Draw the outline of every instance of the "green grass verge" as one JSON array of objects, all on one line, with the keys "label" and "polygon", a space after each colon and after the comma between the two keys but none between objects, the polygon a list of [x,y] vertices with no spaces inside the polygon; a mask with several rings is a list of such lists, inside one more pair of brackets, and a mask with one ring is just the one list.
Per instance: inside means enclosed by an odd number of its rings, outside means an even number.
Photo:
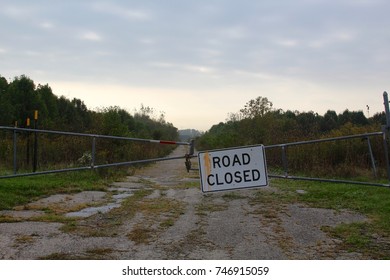
[{"label": "green grass verge", "polygon": [[[270,185],[284,191],[280,193],[273,198],[282,201],[292,203],[292,202],[303,203],[311,207],[334,209],[335,210],[348,209],[366,215],[368,219],[366,222],[343,224],[333,228],[329,228],[323,229],[331,235],[344,241],[342,249],[353,252],[359,252],[368,258],[383,259],[390,259],[390,189],[384,187],[362,186],[343,184],[326,183],[272,179]],[[305,191],[299,193],[298,190]]]},{"label": "green grass verge", "polygon": [[108,177],[99,175],[99,173],[91,171],[82,171],[78,172],[73,172],[57,174],[45,175],[7,179],[0,179],[0,210],[11,209],[16,206],[28,203],[42,197],[60,193],[72,193],[89,190],[105,190],[108,183],[116,178],[113,176]]}]

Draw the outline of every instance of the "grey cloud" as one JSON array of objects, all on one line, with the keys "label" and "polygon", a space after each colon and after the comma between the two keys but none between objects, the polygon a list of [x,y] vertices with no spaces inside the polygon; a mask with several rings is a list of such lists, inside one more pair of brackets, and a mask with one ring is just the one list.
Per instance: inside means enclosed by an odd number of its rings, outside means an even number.
[{"label": "grey cloud", "polygon": [[[187,1],[179,0],[157,1],[40,1],[19,1],[0,10],[0,23],[8,28],[1,29],[0,55],[3,65],[14,65],[14,68],[34,71],[39,66],[40,70],[48,72],[53,76],[79,80],[93,80],[106,78],[127,84],[175,87],[209,87],[231,83],[260,84],[265,80],[284,78],[302,80],[320,84],[329,84],[377,81],[390,75],[388,68],[390,35],[387,29],[390,19],[387,14],[390,9],[389,1],[355,1],[349,0],[331,1],[307,0],[295,1],[211,0]],[[28,66],[23,62],[28,59]]]}]

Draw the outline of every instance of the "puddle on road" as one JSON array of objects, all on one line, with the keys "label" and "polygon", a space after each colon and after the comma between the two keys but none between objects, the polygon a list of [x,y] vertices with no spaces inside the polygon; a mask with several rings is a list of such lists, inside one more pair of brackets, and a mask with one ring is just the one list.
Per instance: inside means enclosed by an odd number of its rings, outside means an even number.
[{"label": "puddle on road", "polygon": [[67,217],[80,217],[85,218],[100,213],[106,213],[112,210],[113,209],[118,208],[120,207],[123,200],[133,195],[133,192],[128,192],[128,189],[127,192],[111,196],[115,201],[112,203],[106,205],[95,207],[91,207],[85,208],[79,211],[74,212],[70,212],[65,215]]},{"label": "puddle on road", "polygon": [[[14,210],[0,211],[0,216],[26,219],[33,218],[45,215],[45,212],[41,210],[52,207],[57,209],[61,209],[66,212],[65,217],[75,217],[86,218],[99,213],[106,213],[116,208],[120,207],[123,200],[133,195],[136,190],[147,188],[144,184],[139,183],[140,178],[133,176],[127,178],[127,181],[123,182],[115,182],[109,187],[107,192],[87,191],[75,194],[54,195],[31,203],[25,206],[16,207]],[[71,208],[75,209],[79,205],[84,205],[82,204],[90,205],[90,206],[74,212],[68,212]],[[107,199],[107,194],[110,194],[109,199]],[[92,207],[91,204],[95,204]]]},{"label": "puddle on road", "polygon": [[118,208],[122,205],[119,203],[113,203],[111,204],[110,204],[98,207],[93,207],[85,208],[79,211],[75,212],[70,212],[65,215],[67,217],[80,217],[84,218],[89,217],[96,214],[101,213],[106,213],[112,210],[113,209]]},{"label": "puddle on road", "polygon": [[67,217],[75,217],[86,218],[99,213],[107,213],[113,209],[121,207],[123,200],[133,195],[135,191],[141,189],[139,188],[144,188],[144,185],[138,183],[134,183],[130,180],[127,182],[120,182],[112,184],[108,191],[116,194],[112,195],[112,198],[114,201],[104,205],[85,208],[79,211],[74,212],[70,212],[65,215]]}]

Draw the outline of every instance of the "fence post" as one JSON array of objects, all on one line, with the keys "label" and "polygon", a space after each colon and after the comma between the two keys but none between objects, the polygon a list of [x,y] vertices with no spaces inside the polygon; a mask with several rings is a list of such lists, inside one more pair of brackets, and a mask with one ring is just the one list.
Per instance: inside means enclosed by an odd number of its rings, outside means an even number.
[{"label": "fence post", "polygon": [[[36,130],[34,133],[34,143],[33,160],[33,172],[35,173],[37,168],[37,164],[38,150],[38,134]],[[37,130],[38,128],[38,110],[35,110],[34,115],[34,129]]]},{"label": "fence post", "polygon": [[[28,167],[30,163],[30,133],[28,130],[26,133],[27,140],[26,141],[26,166]],[[26,128],[30,129],[30,118],[27,118],[26,121]]]},{"label": "fence post", "polygon": [[387,131],[389,131],[390,125],[390,113],[389,104],[388,95],[386,91],[383,93],[384,103],[386,118],[386,127]]},{"label": "fence post", "polygon": [[390,167],[388,151],[388,147],[387,138],[389,133],[390,123],[390,113],[388,95],[386,91],[383,94],[385,111],[386,117],[386,125],[382,127],[383,137],[383,141],[385,156],[386,165],[388,177],[389,183],[390,181]]},{"label": "fence post", "polygon": [[382,138],[384,151],[385,161],[387,172],[389,182],[390,184],[390,167],[388,151],[387,134],[387,130],[386,126],[382,126],[382,130],[383,134]]},{"label": "fence post", "polygon": [[[17,172],[17,133],[16,129],[14,129],[13,132],[13,169],[15,175]],[[15,128],[17,127],[17,122],[15,122]]]},{"label": "fence post", "polygon": [[91,161],[91,168],[94,169],[95,161],[96,145],[96,138],[95,135],[92,139],[92,146]]},{"label": "fence post", "polygon": [[377,178],[377,171],[374,157],[371,145],[371,143],[370,139],[367,135],[366,139],[368,144],[369,155],[370,154],[371,163],[373,171],[374,177]]},{"label": "fence post", "polygon": [[189,153],[190,156],[194,155],[195,143],[196,142],[192,139],[190,142],[190,146]]},{"label": "fence post", "polygon": [[282,145],[282,161],[285,174],[286,179],[288,176],[288,164],[286,152],[286,145]]}]

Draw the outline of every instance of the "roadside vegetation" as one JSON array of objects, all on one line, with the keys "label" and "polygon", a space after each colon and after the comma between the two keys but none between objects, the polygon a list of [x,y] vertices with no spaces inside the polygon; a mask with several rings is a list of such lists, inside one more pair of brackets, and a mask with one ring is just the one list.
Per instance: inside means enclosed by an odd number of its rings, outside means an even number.
[{"label": "roadside vegetation", "polygon": [[[163,114],[156,116],[153,109],[143,106],[132,114],[118,107],[103,108],[97,111],[88,110],[81,100],[55,96],[48,85],[35,85],[33,81],[24,75],[9,83],[0,75],[0,125],[9,126],[27,127],[26,118],[33,119],[34,111],[39,110],[39,128],[140,138],[178,140],[178,130],[171,124],[166,122]],[[310,207],[334,209],[336,211],[348,209],[367,216],[367,221],[324,228],[329,235],[341,240],[340,249],[360,253],[369,259],[390,259],[390,188],[271,179],[271,186],[281,191],[271,192],[254,191],[253,196],[247,198],[236,192],[228,192],[222,196],[224,202],[239,199],[248,199],[250,204],[266,204],[274,206],[275,212],[266,213],[268,218],[275,219],[278,210],[286,204],[300,203]],[[329,109],[323,116],[313,112],[285,111],[273,108],[272,102],[262,96],[249,101],[238,113],[231,113],[226,121],[213,126],[195,141],[198,150],[204,150],[260,144],[268,145],[315,139],[335,137],[380,131],[385,121],[385,114],[376,114],[367,119],[362,111],[354,112],[347,110],[339,114]],[[288,171],[296,175],[352,179],[366,181],[386,181],[386,171],[382,137],[371,137],[370,141],[377,168],[376,177],[372,171],[367,139],[358,139],[309,145],[288,148]],[[109,184],[127,174],[130,170],[117,168],[38,176],[0,180],[0,210],[12,209],[43,197],[61,193],[74,193],[89,190],[106,191]],[[100,228],[91,230],[84,234],[98,236],[110,233],[113,227],[139,212],[146,216],[157,217],[160,213],[164,218],[156,230],[163,230],[171,226],[185,210],[185,205],[165,197],[157,199],[146,199],[152,190],[147,189],[138,191],[119,208],[104,215],[104,222]],[[91,140],[86,138],[51,135],[39,135],[38,170],[89,165],[91,159]],[[142,159],[163,156],[170,152],[172,148],[153,145],[98,139],[96,153],[96,164]],[[17,141],[17,170],[31,172],[33,135],[19,133]],[[0,175],[12,172],[13,136],[10,132],[0,131]],[[152,227],[147,223],[140,223],[127,237],[137,243],[147,244],[152,239]],[[284,173],[280,149],[267,150],[267,161],[269,172]],[[207,194],[195,210],[197,215],[206,216],[209,212],[225,210],[226,204],[209,204]],[[69,220],[63,228],[68,231],[77,231],[77,221]],[[182,188],[199,186],[182,184]],[[20,242],[29,242],[27,238]]]},{"label": "roadside vegetation", "polygon": [[[330,138],[381,131],[386,119],[384,112],[367,118],[362,111],[345,111],[339,114],[329,109],[323,116],[313,112],[286,111],[273,108],[273,104],[265,97],[260,96],[251,100],[237,113],[230,113],[226,121],[213,126],[195,141],[198,150],[208,150],[262,144],[266,146],[270,145],[310,140]],[[328,183],[271,179],[270,185],[281,191],[274,192],[259,192],[252,198],[250,203],[272,205],[277,212],[284,205],[300,203],[309,207],[333,209],[338,211],[347,209],[367,216],[367,221],[340,225],[322,229],[331,236],[344,241],[339,244],[339,249],[362,254],[366,259],[390,259],[390,189],[383,187],[362,186]],[[352,180],[356,181],[388,183],[386,168],[385,153],[382,136],[369,137],[375,163],[376,175],[373,170],[369,151],[367,138],[344,140],[290,147],[286,149],[288,175]],[[282,161],[282,152],[280,148],[266,150],[268,172],[274,174],[284,174],[285,168]],[[263,213],[272,220],[276,217],[276,213]],[[235,197],[232,193],[228,197]]]},{"label": "roadside vegetation", "polygon": [[[36,127],[40,129],[93,134],[107,135],[160,140],[177,140],[179,136],[178,129],[165,120],[164,112],[156,113],[155,109],[142,105],[131,113],[119,107],[100,108],[96,111],[89,110],[83,101],[75,98],[70,100],[63,96],[59,97],[53,93],[49,85],[37,85],[27,76],[16,77],[10,82],[0,75],[0,126],[7,126],[23,128],[32,128]],[[78,192],[86,190],[104,190],[109,183],[129,173],[133,169],[123,168],[109,168],[87,171],[8,179],[0,179],[0,210],[9,209],[52,194]],[[58,135],[39,133],[37,139],[38,145],[37,171],[43,171],[84,166],[90,166],[92,158],[91,152],[92,146],[92,139],[86,137]],[[160,157],[166,155],[174,148],[150,143],[136,143],[122,140],[96,139],[95,165],[117,162]],[[34,134],[25,132],[17,132],[16,168],[18,173],[27,173],[32,172],[33,164]],[[0,175],[8,175],[13,174],[13,154],[13,131],[0,130]],[[36,109],[38,113],[38,119],[36,125],[34,119]],[[127,104],[128,107],[140,104]]]},{"label": "roadside vegetation", "polygon": [[279,179],[271,179],[271,186],[275,187],[281,191],[274,193],[258,192],[250,203],[265,203],[271,205],[276,205],[296,203],[300,203],[309,207],[332,209],[336,211],[349,210],[365,215],[368,219],[363,222],[342,224],[335,227],[321,228],[326,232],[335,238],[343,240],[339,245],[340,249],[352,252],[361,252],[366,259],[390,259],[390,190],[389,188],[343,184],[295,181]]},{"label": "roadside vegetation", "polygon": [[[142,105],[131,113],[117,106],[97,109],[96,111],[89,110],[83,101],[75,98],[70,100],[63,96],[59,97],[53,93],[49,85],[37,85],[29,78],[23,75],[10,82],[0,75],[0,126],[31,128],[102,135],[120,136],[127,137],[160,140],[177,140],[179,136],[178,129],[165,120],[164,112],[156,113],[155,109]],[[87,166],[92,162],[92,138],[39,133],[37,139],[38,146],[37,171]],[[100,139],[96,139],[96,154],[95,161],[96,165],[116,162],[159,157],[165,155],[171,151],[172,147],[146,143],[136,143],[122,140]],[[19,173],[32,171],[33,165],[34,134],[27,132],[17,132],[17,159],[16,168]],[[0,175],[11,173],[14,168],[13,157],[14,153],[13,146],[13,132],[0,130]],[[127,107],[136,107],[140,104],[127,104]],[[35,111],[38,111],[38,119],[35,123]]]},{"label": "roadside vegetation", "polygon": [[99,174],[98,172],[90,171],[82,171],[80,172],[74,172],[41,176],[26,177],[7,179],[1,179],[0,184],[0,210],[12,209],[14,207],[27,204],[40,198],[49,196],[55,194],[68,193],[75,193],[83,191],[105,191],[109,183],[119,178],[120,173],[113,173]]},{"label": "roadside vegetation", "polygon": [[[304,112],[276,109],[268,98],[259,96],[255,99],[248,101],[238,113],[230,113],[227,120],[213,126],[209,130],[196,140],[197,150],[205,150],[261,144],[268,146],[269,145],[352,135],[381,131],[381,125],[385,124],[385,113],[376,114],[369,118],[364,115],[363,111],[352,111],[346,110],[338,115],[334,110],[329,110],[322,116],[312,111]],[[377,170],[376,179],[371,168],[371,162],[367,139],[357,139],[345,140],[291,147],[287,147],[288,171],[295,175],[318,176],[324,176],[336,178],[350,178],[354,177],[360,180],[366,178],[373,180],[386,178],[386,169],[383,144],[381,136],[369,137]],[[282,152],[280,148],[266,150],[267,164],[269,169],[273,172],[283,172]]]}]

